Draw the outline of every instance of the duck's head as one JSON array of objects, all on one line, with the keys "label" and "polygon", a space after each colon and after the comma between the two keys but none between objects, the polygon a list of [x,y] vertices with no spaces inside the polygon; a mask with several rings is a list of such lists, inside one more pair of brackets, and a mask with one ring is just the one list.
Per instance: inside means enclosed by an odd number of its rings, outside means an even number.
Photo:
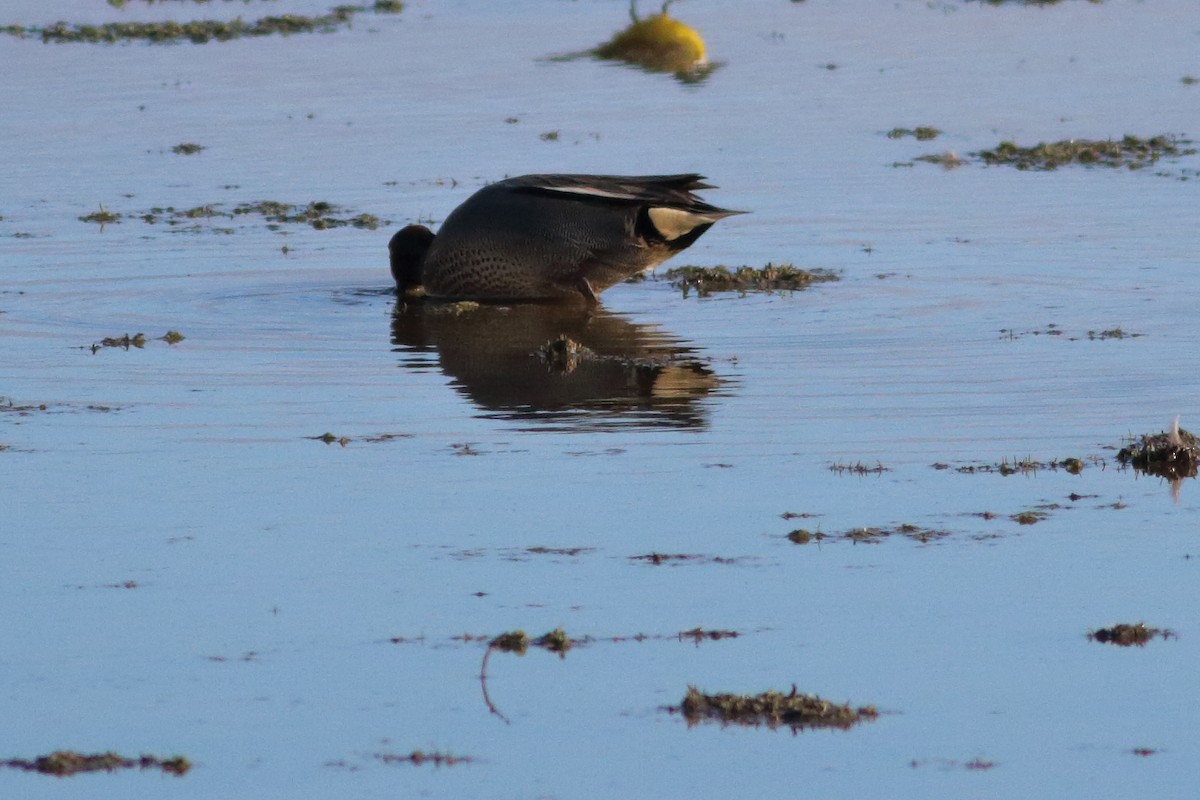
[{"label": "duck's head", "polygon": [[422,283],[422,266],[426,252],[436,236],[425,226],[413,224],[403,228],[394,235],[388,244],[391,273],[396,283],[398,293],[402,296],[420,287]]}]

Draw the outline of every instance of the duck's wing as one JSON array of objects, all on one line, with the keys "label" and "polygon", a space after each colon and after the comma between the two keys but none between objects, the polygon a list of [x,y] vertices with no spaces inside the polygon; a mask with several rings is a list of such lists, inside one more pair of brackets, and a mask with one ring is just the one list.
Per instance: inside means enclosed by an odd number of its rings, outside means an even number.
[{"label": "duck's wing", "polygon": [[629,176],[562,174],[542,174],[521,176],[501,182],[508,190],[516,192],[571,196],[583,200],[592,199],[603,202],[665,208],[702,216],[711,221],[743,212],[718,208],[705,202],[693,193],[699,190],[717,188],[703,182],[705,178],[697,173],[669,175]]}]

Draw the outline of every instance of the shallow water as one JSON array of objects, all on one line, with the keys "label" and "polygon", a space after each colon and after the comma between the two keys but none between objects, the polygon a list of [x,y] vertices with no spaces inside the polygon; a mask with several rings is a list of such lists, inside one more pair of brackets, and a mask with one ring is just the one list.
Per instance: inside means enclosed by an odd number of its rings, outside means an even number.
[{"label": "shallow water", "polygon": [[[920,154],[1076,137],[1195,134],[1198,15],[1189,2],[1065,2],[1051,9],[914,2],[680,2],[672,12],[700,29],[719,68],[699,85],[589,60],[546,60],[600,43],[627,21],[624,2],[409,2],[401,15],[361,15],[341,32],[196,45],[52,45],[0,36],[6,79],[0,153],[0,334],[6,342],[0,429],[2,608],[0,759],[60,749],[186,755],[196,767],[182,779],[135,772],[64,779],[0,772],[0,795],[16,797],[562,797],[765,795],[801,786],[819,797],[1191,796],[1196,757],[1196,489],[1116,469],[1122,437],[1194,423],[1200,329],[1194,315],[1194,157],[1143,171],[893,167]],[[675,263],[761,265],[771,260],[839,270],[843,279],[796,294],[684,297],[662,279],[614,287],[594,319],[544,308],[398,316],[383,257],[389,231],[411,220],[440,220],[483,181],[530,171],[651,173],[692,170],[722,186],[705,197],[752,214],[722,221]],[[692,684],[712,693],[790,688],[881,708],[879,720],[845,732],[690,727],[667,711]],[[0,25],[322,12],[317,2],[108,5],[18,1]],[[261,217],[147,224],[136,217],[151,207],[323,201],[390,220],[378,230],[269,227]],[[543,651],[489,657],[486,706],[479,677],[485,638],[519,628],[535,636],[561,625],[570,636],[598,638],[558,658]],[[1179,635],[1125,651],[1086,640],[1089,629],[1141,619]],[[1094,456],[1082,473],[960,474],[956,466]],[[532,353],[561,331],[602,355],[569,372],[550,369]],[[949,533],[924,545],[896,535],[877,545],[839,539],[849,529],[907,523]],[[473,758],[454,767],[382,763],[375,755],[419,749]],[[893,126],[942,128],[934,142],[886,138]],[[103,338],[144,331],[143,349],[91,348]],[[675,635],[698,626],[741,635],[697,644]],[[130,217],[102,226],[77,220],[101,205]],[[800,526],[832,537],[800,546],[784,537]],[[835,473],[833,464],[884,465],[882,474]],[[700,556],[659,566],[634,557],[651,553]],[[1009,515],[1042,506],[1044,520],[1020,526]],[[1140,337],[1100,340],[1086,334],[1118,327]],[[170,152],[183,141],[206,146],[193,157]],[[171,328],[187,336],[177,346],[153,339]]]}]

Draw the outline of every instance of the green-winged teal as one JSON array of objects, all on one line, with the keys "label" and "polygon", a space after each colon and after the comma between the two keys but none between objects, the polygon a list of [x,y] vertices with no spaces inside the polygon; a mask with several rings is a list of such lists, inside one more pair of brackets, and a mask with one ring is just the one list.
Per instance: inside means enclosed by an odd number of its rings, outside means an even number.
[{"label": "green-winged teal", "polygon": [[401,296],[422,292],[432,298],[501,301],[582,298],[592,303],[603,290],[659,263],[689,246],[716,221],[741,212],[718,208],[702,201],[692,192],[709,187],[701,175],[621,176],[546,174],[515,177],[483,187],[448,215],[436,236],[425,226],[409,225],[395,234],[389,243],[391,270]]}]

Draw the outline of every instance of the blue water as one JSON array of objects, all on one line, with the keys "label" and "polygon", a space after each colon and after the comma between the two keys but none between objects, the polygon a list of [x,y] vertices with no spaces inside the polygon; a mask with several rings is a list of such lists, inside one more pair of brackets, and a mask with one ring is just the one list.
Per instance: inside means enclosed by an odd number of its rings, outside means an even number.
[{"label": "blue water", "polygon": [[[1197,489],[1116,469],[1122,437],[1196,424],[1200,333],[1194,311],[1194,157],[1141,172],[892,165],[919,155],[1074,137],[1195,135],[1198,14],[1189,2],[1070,2],[1046,9],[949,2],[679,2],[671,12],[699,29],[718,68],[700,85],[588,60],[546,60],[603,42],[628,21],[623,1],[409,2],[401,15],[361,15],[344,31],[201,45],[52,45],[0,36],[6,80],[0,126],[0,335],[5,343],[0,395],[29,410],[0,411],[0,679],[0,758],[31,757],[58,749],[185,755],[196,765],[183,779],[136,772],[59,778],[0,771],[0,797],[717,797],[805,792],[820,797],[1191,797],[1197,749]],[[419,218],[437,223],[482,182],[529,171],[645,173],[697,170],[720,187],[705,198],[753,213],[720,222],[675,263],[821,266],[843,277],[798,294],[684,297],[662,279],[614,287],[595,321],[486,310],[477,318],[396,321],[383,252],[391,229]],[[791,687],[841,702],[878,705],[879,720],[844,732],[689,727],[667,711],[693,684],[710,693]],[[323,201],[390,220],[381,230],[268,228],[261,218],[213,221],[184,233],[135,218],[150,207]],[[322,12],[321,2],[92,5],[17,1],[0,25]],[[555,627],[598,640],[558,657],[540,650],[489,658],[486,707],[479,679],[484,638],[520,628],[535,636]],[[540,370],[532,350],[559,328],[609,357],[563,376]],[[1141,620],[1179,635],[1128,651],[1087,641],[1089,629]],[[960,474],[953,466],[1095,456],[1082,473]],[[838,533],[908,523],[950,532],[934,543],[851,544]],[[473,758],[454,767],[384,763],[374,756],[419,749]],[[630,389],[628,368],[647,359],[671,366],[651,388]],[[942,128],[934,142],[886,138],[893,126]],[[143,331],[144,349],[90,348],[102,338]],[[697,626],[742,634],[697,645],[674,635]],[[102,227],[77,220],[101,205],[130,217]],[[702,557],[658,567],[632,557],[652,552]],[[879,475],[836,474],[831,463],[885,465]],[[832,535],[800,547],[784,538],[796,526]],[[1023,527],[1008,516],[1049,503],[1045,520]],[[1090,341],[1086,333],[1118,327],[1139,337]],[[530,553],[532,547],[590,548],[574,555]],[[206,146],[194,157],[170,152],[183,141]],[[176,346],[154,339],[172,328],[188,337]]]}]

